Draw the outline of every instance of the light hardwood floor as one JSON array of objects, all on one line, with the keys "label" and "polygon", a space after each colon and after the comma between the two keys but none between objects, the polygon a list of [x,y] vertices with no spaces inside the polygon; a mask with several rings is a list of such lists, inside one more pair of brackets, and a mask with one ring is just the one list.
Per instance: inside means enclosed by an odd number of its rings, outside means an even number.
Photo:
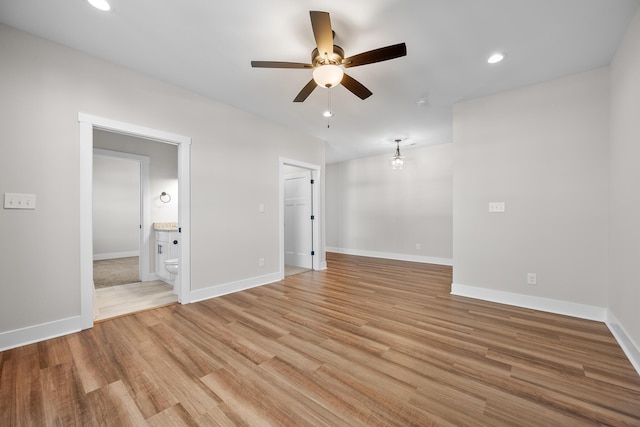
[{"label": "light hardwood floor", "polygon": [[172,286],[160,280],[156,281],[131,283],[95,289],[96,303],[97,301],[94,320],[99,321],[127,314],[145,310],[170,304],[178,301],[177,295],[173,293],[173,286]]},{"label": "light hardwood floor", "polygon": [[0,353],[0,426],[83,425],[143,426],[194,425],[290,426],[432,425],[541,426],[640,425],[640,379],[604,324],[458,297],[450,295],[451,269],[447,267],[328,254],[329,270],[289,276],[284,281],[186,306],[174,305],[100,322],[91,330]]}]

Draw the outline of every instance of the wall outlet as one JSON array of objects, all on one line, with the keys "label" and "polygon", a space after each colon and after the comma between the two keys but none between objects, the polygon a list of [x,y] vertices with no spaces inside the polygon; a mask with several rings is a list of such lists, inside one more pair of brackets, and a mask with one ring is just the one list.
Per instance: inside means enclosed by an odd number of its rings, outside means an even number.
[{"label": "wall outlet", "polygon": [[527,284],[530,285],[536,285],[537,283],[537,275],[534,273],[527,273]]},{"label": "wall outlet", "polygon": [[26,194],[8,193],[4,193],[4,209],[36,209],[36,198],[35,194]]},{"label": "wall outlet", "polygon": [[491,213],[501,213],[505,212],[505,202],[490,202],[488,211]]},{"label": "wall outlet", "polygon": [[421,250],[421,245],[420,243],[416,243],[415,248],[417,250]]},{"label": "wall outlet", "polygon": [[259,267],[264,267],[265,265],[265,259],[263,258],[259,258]]}]

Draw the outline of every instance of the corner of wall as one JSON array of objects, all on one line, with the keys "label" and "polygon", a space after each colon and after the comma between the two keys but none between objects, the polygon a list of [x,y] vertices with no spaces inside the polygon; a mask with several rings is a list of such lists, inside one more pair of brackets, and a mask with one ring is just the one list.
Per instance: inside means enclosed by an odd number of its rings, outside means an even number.
[{"label": "corner of wall", "polygon": [[609,329],[621,347],[627,357],[640,376],[640,346],[637,345],[618,320],[610,309],[607,309],[606,316],[606,324]]}]

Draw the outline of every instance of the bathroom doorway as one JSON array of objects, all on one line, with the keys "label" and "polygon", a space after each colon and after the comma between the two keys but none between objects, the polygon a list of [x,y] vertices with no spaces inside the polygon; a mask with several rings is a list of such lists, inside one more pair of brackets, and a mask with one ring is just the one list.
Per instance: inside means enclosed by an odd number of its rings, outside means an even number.
[{"label": "bathroom doorway", "polygon": [[[158,191],[156,195],[150,193],[150,186],[141,181],[140,188],[141,200],[150,202],[151,209],[141,211],[139,226],[140,231],[139,257],[139,283],[152,283],[157,276],[153,250],[155,243],[152,233],[151,214],[154,202],[162,207],[161,193],[172,194],[177,200],[177,219],[175,213],[172,218],[180,230],[180,254],[179,259],[180,271],[176,278],[175,289],[171,287],[170,295],[173,301],[188,302],[190,286],[190,272],[189,265],[190,253],[189,186],[190,138],[140,126],[85,114],[79,112],[80,134],[80,152],[81,212],[80,216],[81,240],[81,317],[83,330],[93,326],[96,305],[96,295],[93,284],[93,172],[93,161],[94,139],[98,141],[97,134],[121,140],[117,144],[106,147],[111,151],[117,151],[130,155],[145,156],[144,152],[139,150],[145,143],[158,147],[170,148],[173,152],[172,160],[175,171],[172,182],[159,180],[162,191]],[[130,311],[137,311],[148,307],[133,304],[129,298],[126,305],[118,302],[118,306],[129,305]],[[156,305],[165,305],[147,292],[145,299]],[[122,289],[122,295],[131,295],[130,289]],[[96,144],[101,150],[106,148],[101,144]],[[139,162],[143,168],[144,162]]]},{"label": "bathroom doorway", "polygon": [[[154,236],[150,222],[174,223],[177,228],[178,216],[178,201],[177,150],[175,146],[154,141],[95,129],[94,134],[93,187],[93,279],[96,295],[95,320],[101,320],[144,309],[176,302],[177,298],[172,283],[167,283],[157,274],[159,266],[155,265]],[[167,197],[159,197],[163,192]]]},{"label": "bathroom doorway", "polygon": [[[143,243],[142,226],[144,214],[149,210],[148,203],[143,203],[148,195],[143,193],[142,188],[148,188],[148,174],[150,157],[123,152],[94,148],[93,155],[93,225],[92,229],[93,239],[94,285],[99,288],[144,281],[148,281],[148,250]],[[94,131],[94,143],[102,138],[99,131]]]}]

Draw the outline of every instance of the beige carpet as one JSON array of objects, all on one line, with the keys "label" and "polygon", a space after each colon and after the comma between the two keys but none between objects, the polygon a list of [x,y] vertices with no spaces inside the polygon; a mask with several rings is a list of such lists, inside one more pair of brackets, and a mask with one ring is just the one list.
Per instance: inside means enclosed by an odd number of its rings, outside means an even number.
[{"label": "beige carpet", "polygon": [[94,261],[94,284],[96,289],[132,283],[139,282],[139,257],[122,258]]}]

